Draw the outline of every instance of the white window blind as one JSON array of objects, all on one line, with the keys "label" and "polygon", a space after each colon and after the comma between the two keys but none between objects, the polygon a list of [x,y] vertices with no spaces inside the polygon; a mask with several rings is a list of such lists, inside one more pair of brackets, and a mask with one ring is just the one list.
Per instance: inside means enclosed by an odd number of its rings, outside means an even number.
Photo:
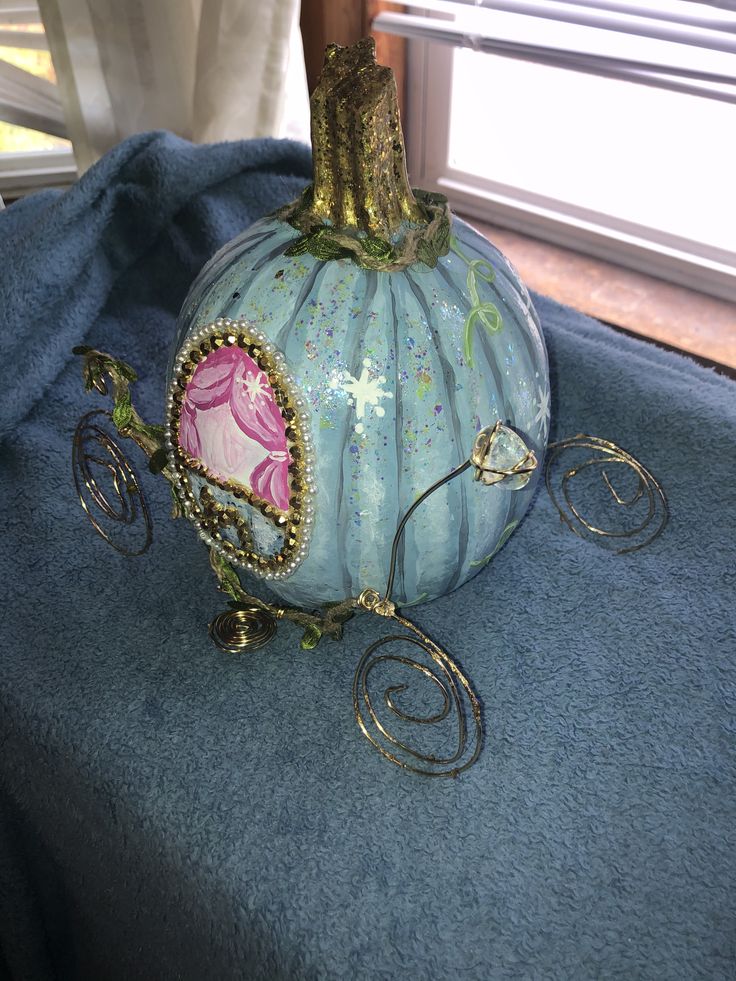
[{"label": "white window blind", "polygon": [[[37,64],[31,64],[32,70],[23,67],[24,63],[42,60],[34,52],[49,52],[38,6],[35,0],[0,0],[0,125],[0,149],[0,190],[7,197],[15,197],[43,186],[68,184],[76,178],[77,170],[71,147],[62,143],[68,135],[58,89],[54,81],[40,76]],[[38,137],[23,136],[23,131],[34,131],[50,139],[42,140]],[[40,67],[50,73],[50,59],[46,56],[47,68]],[[32,146],[39,143],[49,148],[37,149]]]},{"label": "white window blind", "polygon": [[736,302],[736,198],[732,191],[736,143],[736,2],[696,3],[689,0],[590,0],[583,2],[520,0],[405,0],[399,10],[379,13],[372,29],[409,37],[409,117],[407,121],[409,162],[414,183],[445,193],[458,211]]},{"label": "white window blind", "polygon": [[[645,6],[613,0],[591,0],[587,2],[535,2],[531,0],[409,0],[403,6],[424,8],[425,14],[383,12],[373,22],[373,29],[410,38],[436,41],[524,60],[736,102],[736,12],[681,0],[665,0]],[[553,37],[549,29],[550,21],[557,25]],[[432,17],[433,13],[453,18]]]}]

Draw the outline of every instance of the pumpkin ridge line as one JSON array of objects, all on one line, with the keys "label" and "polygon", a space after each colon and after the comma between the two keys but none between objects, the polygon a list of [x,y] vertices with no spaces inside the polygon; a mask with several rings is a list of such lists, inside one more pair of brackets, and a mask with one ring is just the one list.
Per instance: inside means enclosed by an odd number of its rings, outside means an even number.
[{"label": "pumpkin ridge line", "polygon": [[[511,425],[515,425],[515,418],[512,410],[507,400],[506,390],[495,359],[492,355],[491,340],[486,331],[479,331],[478,336],[481,349],[495,382],[499,405],[503,412],[504,421],[510,422]],[[448,271],[441,267],[440,272],[447,285],[454,291],[458,298],[461,306],[468,313],[470,305],[462,290],[451,278]]]},{"label": "pumpkin ridge line", "polygon": [[297,320],[309,298],[320,274],[327,267],[316,264],[309,272],[299,291],[293,306],[291,314],[287,322],[276,332],[275,343],[284,356],[287,356],[286,347],[288,343],[288,338],[295,329]]},{"label": "pumpkin ridge line", "polygon": [[[479,331],[479,341],[482,354],[494,379],[497,392],[497,397],[504,411],[504,418],[509,420],[514,425],[514,415],[507,400],[503,380],[498,371],[496,363],[490,350],[491,339],[485,331]],[[439,272],[449,289],[455,292],[462,306],[466,311],[470,309],[470,305],[461,288],[455,283],[450,275],[449,270],[442,266],[438,266]],[[511,519],[517,498],[515,497],[507,500],[505,521],[503,525],[504,529]],[[481,420],[482,426],[486,420]],[[461,261],[463,257],[457,256]]]},{"label": "pumpkin ridge line", "polygon": [[[398,332],[397,305],[392,280],[389,278],[389,294],[391,302],[395,358],[395,390],[394,397],[395,419],[395,452],[397,464],[397,497],[400,513],[413,502],[404,503],[402,493],[402,483],[404,464],[402,457],[403,433],[403,411],[402,400],[400,396],[401,389],[400,368],[400,350]],[[401,535],[397,556],[396,573],[397,592],[404,596],[408,596],[405,580],[405,536]]]},{"label": "pumpkin ridge line", "polygon": [[[337,524],[338,552],[345,596],[354,595],[352,575],[348,566],[346,543],[348,532],[348,526],[344,518],[345,458],[350,456],[348,445],[348,438],[352,423],[352,406],[346,405],[347,410],[341,439],[342,447],[339,472],[340,477],[338,501]],[[351,359],[345,358],[345,362],[352,377],[359,377],[363,356],[363,351],[366,338],[366,325],[369,309],[375,299],[378,283],[377,272],[367,271],[365,290],[361,312],[360,326],[345,332],[354,338],[354,342]]]},{"label": "pumpkin ridge line", "polygon": [[[283,242],[281,242],[267,254],[258,259],[251,268],[254,275],[258,273],[268,264],[278,257],[283,252]],[[275,232],[275,237],[278,237],[280,229]]]},{"label": "pumpkin ridge line", "polygon": [[[538,356],[535,350],[533,338],[527,321],[534,319],[529,317],[523,305],[519,303],[518,309],[511,308],[511,315],[504,321],[504,329],[510,333],[513,339],[517,344],[519,337],[523,343],[530,372]],[[508,306],[498,288],[499,281],[503,280],[509,287],[513,285],[503,270],[495,269],[496,280],[488,285],[504,305]],[[517,424],[514,413],[507,401],[504,389],[503,394],[504,409],[508,420],[513,427]],[[462,245],[481,255],[477,247],[463,240]],[[528,329],[520,330],[518,325],[519,321],[523,322]],[[489,365],[492,359],[488,355]],[[491,338],[485,337],[490,342]]]},{"label": "pumpkin ridge line", "polygon": [[224,277],[238,262],[249,248],[261,246],[265,242],[278,235],[278,228],[272,228],[265,234],[253,242],[249,240],[241,241],[237,240],[231,249],[223,256],[216,255],[215,259],[222,261],[227,257],[228,261],[221,269],[218,269],[218,277]]},{"label": "pumpkin ridge line", "polygon": [[[243,242],[236,239],[232,247],[227,253],[228,261],[222,269],[218,269],[218,279],[225,276],[238,264],[247,248],[251,248],[253,243],[249,241]],[[199,317],[203,304],[207,299],[209,282],[201,284],[206,288],[200,287],[200,291],[196,299],[196,304],[191,316],[192,322],[196,321]],[[267,233],[258,239],[255,244],[259,245],[278,234],[278,229],[270,229]],[[185,307],[190,295],[197,287],[199,276],[195,281],[185,302]],[[241,288],[245,291],[251,287],[252,279],[246,285],[241,283]],[[225,257],[217,253],[212,261],[219,260]],[[218,313],[217,317],[227,317],[226,313]],[[220,251],[224,252],[227,246]]]},{"label": "pumpkin ridge line", "polygon": [[[425,318],[434,343],[436,355],[440,364],[445,388],[445,401],[451,414],[456,456],[456,460],[450,461],[452,468],[461,465],[467,456],[463,446],[461,425],[455,402],[457,382],[455,372],[442,346],[442,335],[433,322],[427,300],[419,285],[414,280],[411,274],[407,271],[405,276]],[[458,559],[455,570],[450,574],[443,589],[443,593],[451,591],[457,584],[467,551],[468,534],[467,499],[464,482],[460,482],[459,489],[461,509],[461,517],[457,543]]]},{"label": "pumpkin ridge line", "polygon": [[[509,308],[509,303],[500,290],[500,283],[503,282],[512,297],[519,291],[506,270],[502,267],[498,268],[494,266],[495,279],[486,283],[493,296],[494,303],[498,309]],[[483,254],[479,247],[463,238],[462,243],[463,247],[475,252],[478,258],[486,262],[490,261]],[[521,315],[522,319],[527,320],[527,310],[520,302],[516,310],[511,306],[511,311]],[[525,340],[526,340],[525,332],[521,332]],[[515,319],[512,315],[511,319],[512,323]],[[507,262],[506,257],[499,253]],[[504,318],[504,328],[507,322]],[[456,235],[457,239],[460,240],[460,236]]]},{"label": "pumpkin ridge line", "polygon": [[[512,426],[516,425],[515,414],[512,407],[508,401],[503,379],[500,374],[491,347],[492,341],[486,331],[479,331],[479,345],[494,380],[496,387],[498,400],[503,409],[504,421],[508,421]],[[440,274],[450,288],[454,289],[463,304],[469,309],[469,305],[462,290],[452,281],[448,270],[440,266]],[[505,527],[512,519],[519,498],[515,496],[507,501],[505,518],[503,526]]]},{"label": "pumpkin ridge line", "polygon": [[[232,308],[245,298],[250,291],[259,273],[265,264],[269,262],[279,254],[281,250],[280,245],[256,262],[246,273],[247,278],[240,284],[238,291],[241,295],[236,299],[230,298],[226,306],[216,315],[220,318],[227,319],[231,317]],[[243,254],[241,251],[222,272],[223,277],[239,261]],[[275,229],[270,237],[277,237],[279,231]],[[268,241],[268,237],[262,240],[259,244]]]}]

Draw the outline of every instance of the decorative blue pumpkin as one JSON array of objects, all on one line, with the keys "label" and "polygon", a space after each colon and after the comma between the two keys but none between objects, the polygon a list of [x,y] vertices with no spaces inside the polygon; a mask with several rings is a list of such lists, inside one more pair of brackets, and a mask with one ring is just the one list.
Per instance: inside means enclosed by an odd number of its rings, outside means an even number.
[{"label": "decorative blue pumpkin", "polygon": [[[205,540],[233,562],[265,578],[284,602],[309,608],[385,584],[396,523],[423,490],[468,458],[478,432],[499,420],[518,433],[540,460],[544,454],[549,424],[548,362],[539,322],[525,287],[506,258],[468,225],[456,218],[442,230],[444,206],[440,198],[402,189],[403,149],[393,109],[388,113],[392,146],[369,155],[368,188],[391,183],[378,218],[370,192],[361,218],[359,182],[333,190],[327,218],[319,212],[325,182],[317,179],[325,153],[339,157],[332,142],[325,147],[319,124],[328,111],[340,121],[345,99],[335,108],[335,82],[355,67],[355,48],[327,51],[333,82],[325,77],[313,99],[315,183],[299,207],[260,221],[222,249],[204,268],[188,295],[181,314],[169,377],[168,448],[188,514]],[[463,477],[438,490],[409,522],[400,548],[394,597],[400,606],[429,600],[459,587],[484,566],[518,524],[530,502],[535,480],[518,489]],[[372,125],[372,147],[386,114],[385,98],[367,124],[365,110],[354,125]],[[382,74],[365,42],[358,56]],[[368,72],[371,98],[375,100],[376,76]],[[359,146],[363,144],[348,127],[348,138]],[[435,239],[421,237],[431,225]]]}]

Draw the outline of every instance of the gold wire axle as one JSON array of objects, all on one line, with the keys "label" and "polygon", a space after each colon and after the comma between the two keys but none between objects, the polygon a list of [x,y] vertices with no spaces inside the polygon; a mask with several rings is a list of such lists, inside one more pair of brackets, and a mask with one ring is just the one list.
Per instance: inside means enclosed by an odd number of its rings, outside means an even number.
[{"label": "gold wire axle", "polygon": [[[456,662],[414,624],[399,614],[391,597],[395,576],[399,543],[411,516],[431,494],[469,469],[474,463],[468,459],[433,484],[415,500],[398,524],[392,545],[386,589],[383,597],[373,588],[365,588],[357,600],[359,606],[384,618],[394,620],[413,635],[389,634],[376,641],[365,650],[356,668],[353,685],[353,702],[355,718],[362,733],[385,758],[401,768],[420,775],[435,777],[455,777],[475,763],[482,748],[482,713],[480,703],[470,683]],[[383,692],[384,711],[379,716],[369,685],[371,674],[378,666],[390,664],[404,667],[434,687],[443,700],[440,710],[423,716],[402,711],[395,698],[410,689],[407,683],[389,685]],[[392,733],[382,719],[389,712],[402,723],[424,726],[448,723],[456,727],[454,752],[445,756],[421,751]],[[412,656],[375,652],[383,647],[395,643],[412,644]],[[426,664],[416,658],[416,648],[428,657]]]}]

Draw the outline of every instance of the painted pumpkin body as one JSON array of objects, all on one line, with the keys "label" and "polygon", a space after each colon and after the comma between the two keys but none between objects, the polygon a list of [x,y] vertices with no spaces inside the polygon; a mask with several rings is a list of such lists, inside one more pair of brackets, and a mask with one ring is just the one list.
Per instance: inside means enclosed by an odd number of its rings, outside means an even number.
[{"label": "painted pumpkin body", "polygon": [[[296,203],[257,223],[225,247],[203,269],[183,305],[170,370],[167,410],[169,460],[187,513],[206,542],[228,560],[268,579],[275,593],[287,604],[310,607],[337,601],[386,584],[393,538],[400,518],[423,491],[468,459],[478,433],[499,421],[508,427],[490,455],[496,460],[530,450],[542,459],[549,425],[549,385],[545,344],[527,292],[505,257],[469,226],[451,217],[445,199],[408,188],[393,75],[376,64],[372,40],[348,48],[328,47],[322,79],[311,100],[315,180]],[[475,483],[469,475],[443,486],[415,513],[400,542],[393,598],[402,605],[429,600],[453,590],[479,571],[510,534],[525,512],[535,487],[528,475],[498,482],[493,468]]]},{"label": "painted pumpkin body", "polygon": [[[467,459],[477,430],[499,419],[516,428],[541,459],[548,431],[549,397],[547,358],[539,324],[525,288],[506,259],[465,223],[454,219],[451,249],[433,269],[419,263],[397,273],[365,270],[346,259],[321,261],[309,254],[288,258],[283,253],[299,235],[289,224],[271,218],[262,220],[224,248],[204,269],[190,292],[181,314],[173,369],[179,352],[187,353],[197,332],[221,318],[254,324],[283,357],[296,389],[306,403],[313,453],[313,525],[307,554],[292,574],[269,584],[285,602],[307,606],[339,600],[386,581],[392,539],[400,516],[427,486]],[[533,493],[534,481],[515,493],[464,479],[451,483],[431,497],[409,524],[399,556],[396,597],[405,604],[428,600],[454,589],[477,573],[522,517]],[[195,407],[202,439],[220,444],[213,430],[238,429],[237,412]],[[268,404],[266,379],[248,389],[246,378],[242,398]],[[240,508],[246,520],[258,510],[227,492],[220,495],[223,504]],[[202,450],[213,473],[224,474],[221,449]],[[249,459],[238,475],[245,487],[259,482],[247,478]],[[271,486],[271,502],[283,506],[283,491]]]}]

